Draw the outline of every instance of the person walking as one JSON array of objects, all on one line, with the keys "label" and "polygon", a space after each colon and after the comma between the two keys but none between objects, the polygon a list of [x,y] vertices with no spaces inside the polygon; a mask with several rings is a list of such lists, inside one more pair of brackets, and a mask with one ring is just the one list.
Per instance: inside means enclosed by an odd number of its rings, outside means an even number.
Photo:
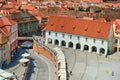
[{"label": "person walking", "polygon": [[72,71],[70,71],[70,75],[72,75]]}]

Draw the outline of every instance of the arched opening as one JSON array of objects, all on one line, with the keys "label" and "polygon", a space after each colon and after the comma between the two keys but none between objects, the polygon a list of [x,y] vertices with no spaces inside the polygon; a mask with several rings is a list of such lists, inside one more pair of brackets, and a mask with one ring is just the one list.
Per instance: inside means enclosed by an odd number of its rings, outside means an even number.
[{"label": "arched opening", "polygon": [[100,53],[104,53],[103,54],[105,53],[105,49],[104,48],[100,48]]},{"label": "arched opening", "polygon": [[73,48],[73,43],[71,42],[69,42],[68,47]]},{"label": "arched opening", "polygon": [[56,38],[54,43],[56,44],[54,45],[59,45],[59,42]]},{"label": "arched opening", "polygon": [[48,44],[52,44],[52,39],[50,38],[48,38]]},{"label": "arched opening", "polygon": [[76,44],[76,49],[80,49],[81,47],[79,43]]},{"label": "arched opening", "polygon": [[62,41],[61,44],[61,46],[66,46],[66,42],[64,41]]},{"label": "arched opening", "polygon": [[97,49],[94,45],[92,48],[92,52],[97,52]]},{"label": "arched opening", "polygon": [[117,47],[114,47],[114,52],[117,52]]},{"label": "arched opening", "polygon": [[89,46],[88,45],[84,45],[84,50],[89,50]]}]

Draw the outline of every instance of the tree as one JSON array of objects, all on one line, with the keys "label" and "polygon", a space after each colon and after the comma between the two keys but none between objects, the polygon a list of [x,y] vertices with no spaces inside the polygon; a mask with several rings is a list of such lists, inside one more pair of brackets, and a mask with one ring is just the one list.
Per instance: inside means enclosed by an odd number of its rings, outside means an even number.
[{"label": "tree", "polygon": [[103,0],[103,2],[107,2],[107,0]]}]

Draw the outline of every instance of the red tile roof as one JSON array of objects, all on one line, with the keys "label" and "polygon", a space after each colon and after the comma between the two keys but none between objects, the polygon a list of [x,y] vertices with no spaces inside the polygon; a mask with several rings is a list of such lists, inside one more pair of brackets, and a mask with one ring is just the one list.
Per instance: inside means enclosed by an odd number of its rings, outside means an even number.
[{"label": "red tile roof", "polygon": [[75,34],[77,35],[90,37],[103,39],[107,40],[108,38],[111,26],[111,23],[96,21],[89,20],[79,19],[67,17],[57,16],[51,16],[49,19],[49,20],[45,28],[43,29],[46,30],[58,32],[68,33],[71,34]]},{"label": "red tile roof", "polygon": [[95,21],[106,22],[105,18],[97,18],[99,19],[95,19]]},{"label": "red tile roof", "polygon": [[1,27],[3,28],[0,28],[1,31],[7,36],[9,36],[10,35],[6,27]]},{"label": "red tile roof", "polygon": [[120,33],[120,19],[118,19],[115,21],[116,27],[116,32]]},{"label": "red tile roof", "polygon": [[8,18],[4,17],[1,18],[3,24],[7,26],[10,25],[11,25],[11,24]]},{"label": "red tile roof", "polygon": [[9,31],[10,33],[10,27],[15,24],[16,24],[16,22],[12,20],[9,20],[9,19],[5,17],[1,17],[0,20],[0,30],[7,36],[11,35],[10,34]]},{"label": "red tile roof", "polygon": [[31,10],[31,11],[35,9],[35,8],[36,7],[27,5],[23,5],[22,4],[21,9],[26,10]]},{"label": "red tile roof", "polygon": [[82,0],[84,3],[84,1],[87,2],[94,2],[92,3],[97,2],[104,2],[101,0]]}]

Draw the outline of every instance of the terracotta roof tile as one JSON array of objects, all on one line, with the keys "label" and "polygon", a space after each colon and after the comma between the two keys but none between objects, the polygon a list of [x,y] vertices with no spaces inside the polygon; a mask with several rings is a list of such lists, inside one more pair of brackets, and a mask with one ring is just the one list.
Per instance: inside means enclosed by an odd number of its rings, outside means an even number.
[{"label": "terracotta roof tile", "polygon": [[7,36],[9,36],[10,35],[6,27],[1,27],[3,28],[0,28],[1,31]]},{"label": "terracotta roof tile", "polygon": [[118,19],[115,21],[116,27],[116,32],[118,32],[119,34],[120,30],[120,19]]},{"label": "terracotta roof tile", "polygon": [[22,4],[21,9],[28,10],[34,10],[36,8],[33,6],[23,5]]},{"label": "terracotta roof tile", "polygon": [[53,31],[66,33],[79,35],[81,36],[85,36],[90,37],[103,39],[107,40],[108,38],[111,26],[111,23],[103,22],[89,20],[79,19],[67,17],[57,16],[51,16],[49,19],[49,20],[45,28],[44,29],[44,30],[48,30]]},{"label": "terracotta roof tile", "polygon": [[84,1],[87,2],[94,2],[92,3],[97,2],[102,2],[102,0],[82,0],[84,3]]},{"label": "terracotta roof tile", "polygon": [[1,19],[4,25],[11,25],[11,24],[8,18],[4,17],[1,18]]}]

